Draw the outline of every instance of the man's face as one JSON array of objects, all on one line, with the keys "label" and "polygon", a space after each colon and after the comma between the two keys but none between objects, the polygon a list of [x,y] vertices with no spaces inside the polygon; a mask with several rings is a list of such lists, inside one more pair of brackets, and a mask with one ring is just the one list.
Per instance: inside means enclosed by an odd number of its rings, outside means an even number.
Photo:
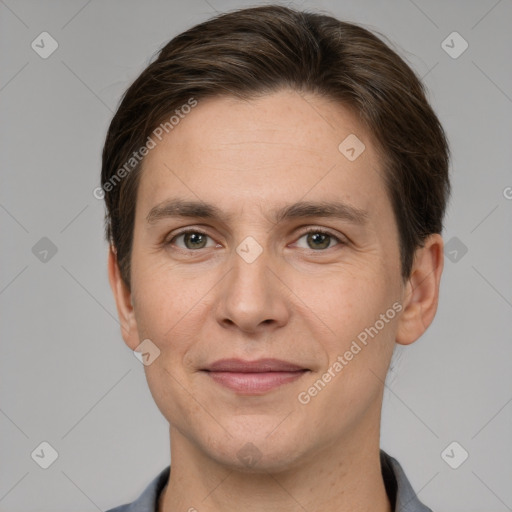
[{"label": "man's face", "polygon": [[[327,99],[286,90],[249,101],[226,97],[201,101],[144,159],[137,199],[131,274],[132,328],[124,338],[132,350],[147,338],[160,349],[160,356],[145,369],[151,393],[175,436],[190,447],[216,460],[242,468],[251,455],[265,469],[290,467],[322,449],[328,452],[338,445],[356,450],[359,442],[378,429],[384,381],[394,347],[405,290],[401,277],[398,230],[382,177],[382,164],[370,136],[349,110]],[[252,362],[262,359],[278,359],[292,364],[302,371],[247,373],[229,363],[215,373],[213,363],[227,359]],[[166,202],[193,202],[211,217],[192,208],[162,210]],[[353,133],[366,147],[356,159],[360,146],[338,146]]]}]

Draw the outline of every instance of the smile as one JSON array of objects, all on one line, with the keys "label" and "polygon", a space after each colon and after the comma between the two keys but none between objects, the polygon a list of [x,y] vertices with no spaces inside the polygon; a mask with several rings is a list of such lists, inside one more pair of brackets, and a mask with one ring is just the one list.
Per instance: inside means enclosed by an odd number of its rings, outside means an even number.
[{"label": "smile", "polygon": [[292,382],[304,375],[309,370],[300,370],[293,372],[264,372],[252,373],[222,372],[207,372],[208,376],[216,382],[236,392],[246,394],[261,394],[276,388],[284,384]]}]

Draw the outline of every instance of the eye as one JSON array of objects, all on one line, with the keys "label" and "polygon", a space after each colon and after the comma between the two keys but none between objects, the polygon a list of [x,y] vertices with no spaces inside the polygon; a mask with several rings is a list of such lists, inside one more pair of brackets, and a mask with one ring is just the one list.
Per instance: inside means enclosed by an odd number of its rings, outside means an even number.
[{"label": "eye", "polygon": [[[331,248],[336,245],[345,244],[342,240],[329,232],[319,229],[310,229],[297,240],[296,245],[301,248],[319,251]],[[186,230],[176,235],[169,240],[165,245],[174,245],[180,249],[189,250],[196,250],[218,246],[211,237],[205,233],[197,230]]]},{"label": "eye", "polygon": [[[316,229],[311,229],[306,233],[299,238],[296,243],[298,247],[307,249],[318,250],[324,250],[343,243],[340,239],[328,232],[322,230]],[[304,238],[304,242],[301,246],[301,242]]]},{"label": "eye", "polygon": [[194,230],[190,230],[188,231],[184,231],[170,239],[167,243],[169,245],[175,245],[182,249],[189,250],[193,250],[216,246],[215,242],[206,234],[202,232]]}]

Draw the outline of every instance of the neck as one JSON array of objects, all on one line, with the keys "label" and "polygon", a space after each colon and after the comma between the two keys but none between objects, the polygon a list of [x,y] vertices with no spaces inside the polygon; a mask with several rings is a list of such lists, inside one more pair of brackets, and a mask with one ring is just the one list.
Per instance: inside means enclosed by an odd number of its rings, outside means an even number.
[{"label": "neck", "polygon": [[178,431],[170,427],[172,460],[170,479],[160,498],[158,512],[173,512],[185,510],[205,512],[215,512],[238,509],[250,512],[264,510],[268,512],[302,512],[306,510],[322,510],[326,512],[393,512],[387,495],[381,471],[379,445],[379,431],[358,433],[358,442],[330,445],[316,451],[314,457],[304,458],[296,463],[293,468],[277,472],[244,472],[219,463],[200,450]]}]

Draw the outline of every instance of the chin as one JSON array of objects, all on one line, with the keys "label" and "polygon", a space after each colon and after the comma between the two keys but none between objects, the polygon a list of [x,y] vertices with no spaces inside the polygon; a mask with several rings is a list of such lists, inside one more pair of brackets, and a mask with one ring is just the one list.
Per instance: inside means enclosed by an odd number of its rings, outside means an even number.
[{"label": "chin", "polygon": [[220,440],[209,439],[209,445],[206,450],[210,457],[218,463],[223,465],[232,470],[251,473],[275,473],[287,470],[299,464],[304,455],[304,449],[303,438],[293,436],[288,432],[284,431],[280,437],[269,438],[266,430],[254,430],[250,433],[231,437],[226,435]]}]

